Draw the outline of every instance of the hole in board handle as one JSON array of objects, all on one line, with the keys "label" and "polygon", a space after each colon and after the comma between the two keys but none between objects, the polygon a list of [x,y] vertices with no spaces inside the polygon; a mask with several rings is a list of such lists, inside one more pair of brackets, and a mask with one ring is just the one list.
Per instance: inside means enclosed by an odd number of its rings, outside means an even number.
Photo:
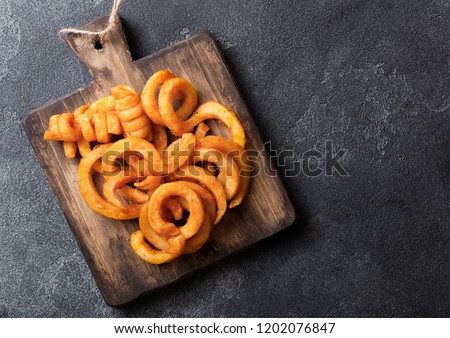
[{"label": "hole in board handle", "polygon": [[95,41],[94,39],[94,48],[97,50],[103,50],[104,47],[103,44],[100,39],[96,39]]}]

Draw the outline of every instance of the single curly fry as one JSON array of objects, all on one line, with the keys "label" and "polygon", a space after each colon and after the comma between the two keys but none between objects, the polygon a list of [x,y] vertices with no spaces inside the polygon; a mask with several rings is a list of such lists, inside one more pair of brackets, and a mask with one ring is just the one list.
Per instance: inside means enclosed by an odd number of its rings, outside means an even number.
[{"label": "single curly fry", "polygon": [[[162,211],[162,216],[164,220],[169,221],[177,220],[181,220],[183,216],[183,208],[177,198],[169,198],[165,203],[164,207]],[[148,190],[147,194],[148,194],[149,199],[150,199],[156,189],[155,187],[154,189]]]},{"label": "single curly fry", "polygon": [[202,122],[201,122],[197,127],[194,133],[195,136],[198,137],[205,137],[210,130],[209,126],[206,123]]},{"label": "single curly fry", "polygon": [[73,142],[77,141],[81,137],[81,133],[80,126],[76,123],[75,119],[79,114],[83,114],[89,107],[89,105],[85,105],[77,108],[73,113],[69,113],[59,114],[51,116],[49,122],[48,126],[48,130],[44,134],[44,140],[49,141],[60,141]]},{"label": "single curly fry", "polygon": [[127,185],[125,185],[120,188],[116,190],[116,193],[122,197],[126,199],[135,203],[142,204],[148,202],[149,198],[148,194],[138,189],[131,187]]},{"label": "single curly fry", "polygon": [[166,149],[168,144],[167,135],[166,131],[164,127],[156,124],[152,124],[153,136],[153,140],[152,142],[157,150],[161,152]]},{"label": "single curly fry", "polygon": [[88,155],[91,151],[91,147],[89,142],[85,140],[83,136],[82,136],[78,142],[77,141],[79,151],[81,156],[84,157]]},{"label": "single curly fry", "polygon": [[107,153],[103,156],[102,171],[110,173],[116,171],[115,162],[118,158],[123,156],[126,152],[138,153],[142,160],[137,164],[139,175],[150,176],[160,176],[165,175],[174,171],[181,165],[185,164],[194,148],[195,138],[192,134],[186,134],[177,140],[161,155],[151,143],[141,138],[126,138],[118,141],[111,146]]},{"label": "single curly fry", "polygon": [[185,122],[186,130],[193,130],[193,128],[208,119],[217,119],[226,126],[229,130],[231,134],[232,140],[239,145],[244,148],[246,143],[245,132],[241,122],[234,113],[230,111],[227,107],[215,101],[208,101],[199,106],[192,116]]},{"label": "single curly fry", "polygon": [[157,92],[160,87],[164,85],[167,81],[174,80],[178,87],[174,91],[172,98],[173,99],[182,101],[181,105],[175,113],[180,119],[185,120],[191,115],[194,110],[197,103],[197,93],[193,87],[185,80],[176,78],[174,74],[167,70],[161,70],[149,78],[141,94],[142,105],[147,115],[152,121],[154,123],[158,125],[165,126],[165,123],[160,113],[159,101],[156,97]]},{"label": "single curly fry", "polygon": [[111,134],[108,133],[107,122],[107,118],[105,113],[97,113],[92,116],[92,123],[94,126],[96,136],[96,140],[101,143],[107,143],[111,142],[112,138]]},{"label": "single curly fry", "polygon": [[213,135],[202,138],[196,138],[196,147],[203,148],[208,148],[215,149],[232,158],[239,167],[240,171],[241,181],[239,189],[237,193],[231,201],[229,207],[233,208],[239,205],[245,197],[249,186],[251,170],[246,151],[238,144],[226,138],[218,136],[211,136]]},{"label": "single curly fry", "polygon": [[115,102],[113,97],[112,96],[108,96],[100,99],[95,102],[86,110],[84,114],[90,119],[96,114],[99,113],[115,112]]},{"label": "single curly fry", "polygon": [[63,147],[66,158],[67,158],[71,159],[75,157],[77,152],[77,143],[75,142],[70,142],[64,141],[63,143]]},{"label": "single curly fry", "polygon": [[216,201],[217,209],[217,214],[215,219],[214,224],[217,224],[224,215],[227,208],[227,204],[226,195],[223,187],[221,183],[213,176],[208,175],[203,168],[196,166],[188,165],[181,168],[177,169],[177,171],[169,175],[168,175],[167,179],[169,182],[189,180],[192,180],[197,182],[201,185],[207,188],[213,195]]},{"label": "single curly fry", "polygon": [[[127,183],[133,182],[137,179],[137,175],[132,171],[126,167],[121,171],[113,176],[106,176],[103,186],[103,195],[105,200],[122,210],[128,214],[134,216],[133,218],[139,217],[140,212],[143,205],[148,199],[148,195],[144,194],[146,197],[144,202],[136,204],[126,204],[116,196],[116,189],[124,188]],[[136,191],[132,195],[131,199],[137,199],[137,189],[126,186]],[[131,193],[125,188],[125,190],[121,190],[127,194]]]},{"label": "single curly fry", "polygon": [[163,165],[161,155],[150,142],[140,138],[124,138],[114,143],[103,156],[102,161],[102,170],[106,173],[112,173],[116,171],[115,162],[119,157],[123,157],[126,152],[132,152],[138,154],[144,160],[140,160],[140,162],[143,166],[142,170],[139,171],[139,175],[149,176],[154,174],[154,172],[160,170],[161,173]]},{"label": "single curly fry", "polygon": [[[193,131],[193,128],[188,131],[189,126],[185,126],[184,122],[193,112],[197,104],[198,98],[197,93],[191,84],[186,80],[179,78],[174,78],[169,80],[165,81],[160,91],[158,99],[159,111],[164,122],[164,123],[175,136],[180,136],[184,133]],[[175,112],[173,105],[173,102],[178,92],[182,92],[183,96],[183,102],[179,109]]]},{"label": "single curly fry", "polygon": [[115,112],[106,112],[107,129],[108,133],[116,135],[121,135],[123,132],[122,126],[118,117]]},{"label": "single curly fry", "polygon": [[[149,202],[149,210],[148,214],[149,222],[152,228],[157,234],[166,238],[175,236],[180,233],[187,239],[191,238],[198,232],[201,227],[205,217],[204,207],[200,198],[194,190],[179,182],[170,182],[162,185],[155,190],[152,195]],[[164,207],[164,203],[171,197],[181,197],[187,201],[189,206],[190,215],[185,225],[176,228],[175,224],[166,221],[162,218],[160,210]],[[142,229],[146,238],[149,239],[143,229]]]},{"label": "single curly fry", "polygon": [[112,144],[102,144],[93,150],[85,157],[80,160],[78,171],[78,182],[81,194],[91,209],[100,214],[107,217],[120,220],[124,220],[136,218],[136,215],[128,213],[108,202],[100,196],[94,184],[91,173],[92,168]]},{"label": "single curly fry", "polygon": [[[164,183],[164,178],[161,176],[147,176],[144,180],[135,182],[134,186],[139,189],[134,189],[128,186],[124,186],[120,189],[116,191],[118,194],[132,201],[141,203],[145,200],[148,201],[151,197],[153,193],[158,187]],[[170,212],[173,216],[175,220],[180,220],[183,215],[183,209],[179,202],[174,198],[169,198],[166,202],[165,206]],[[139,160],[134,156],[133,157],[125,158],[127,162],[137,173],[139,169],[137,169]],[[147,190],[145,197],[140,194],[145,194],[140,190]],[[136,200],[139,196],[140,200]],[[130,190],[128,191],[121,191],[123,190]]]},{"label": "single curly fry", "polygon": [[152,140],[152,129],[150,119],[145,114],[140,102],[140,98],[137,93],[131,87],[122,85],[111,88],[112,95],[115,101],[115,105],[116,113],[120,120],[123,128],[123,133],[125,137],[134,137]]},{"label": "single curly fry", "polygon": [[167,174],[173,172],[177,169],[185,164],[188,160],[195,148],[195,138],[193,134],[187,133],[180,138],[171,143],[162,153],[163,158]]},{"label": "single curly fry", "polygon": [[[185,238],[179,231],[175,237],[167,238],[160,235],[153,229],[149,222],[149,207],[150,203],[146,203],[142,208],[139,222],[140,230],[131,235],[131,244],[133,249],[140,258],[152,264],[160,264],[171,261],[181,255],[185,246]],[[166,222],[170,222],[168,216],[172,214],[180,216],[179,217],[175,216],[175,219],[181,219],[183,209],[179,203],[170,203],[177,201],[173,198],[167,199],[165,207],[161,211],[161,216]],[[156,249],[152,248],[145,240],[146,238]],[[170,206],[178,206],[177,211]]]},{"label": "single curly fry", "polygon": [[[163,237],[157,234],[150,225],[149,220],[149,203],[147,203],[143,206],[139,220],[139,225],[141,230],[139,230],[132,234],[130,240],[132,248],[139,257],[152,264],[160,264],[172,261],[182,254],[185,244],[185,238],[179,231],[174,237]],[[147,239],[157,250],[154,249],[144,240]],[[144,238],[144,233],[146,234]]]},{"label": "single curly fry", "polygon": [[162,86],[164,82],[168,80],[177,77],[168,70],[161,70],[156,73],[149,78],[141,93],[141,102],[146,114],[150,118],[153,123],[157,125],[164,126],[164,122],[159,112],[158,102],[156,96],[158,90],[160,86]]},{"label": "single curly fry", "polygon": [[141,230],[139,230],[131,234],[130,243],[133,249],[138,256],[142,259],[149,263],[157,265],[173,261],[175,259],[180,256],[183,250],[185,242],[184,238],[181,234],[175,237],[167,239],[161,239],[162,243],[164,240],[165,246],[164,244],[165,249],[157,250],[153,249],[147,242],[146,244],[145,238]]},{"label": "single curly fry", "polygon": [[223,174],[224,182],[220,181],[224,187],[227,199],[228,200],[232,199],[237,193],[240,186],[240,181],[239,168],[235,161],[217,150],[199,147],[196,147],[190,158],[189,163],[191,164],[195,164],[199,162],[207,162],[215,164],[220,171],[219,175]]},{"label": "single curly fry", "polygon": [[44,134],[44,140],[49,141],[57,141],[76,142],[81,136],[81,131],[79,127],[75,122],[73,113],[65,113],[61,114],[54,115],[50,117],[48,130]]},{"label": "single curly fry", "polygon": [[[241,122],[233,112],[223,105],[215,101],[208,101],[199,106],[189,119],[185,120],[176,115],[173,108],[173,96],[178,84],[174,81],[179,79],[172,79],[164,83],[159,96],[159,106],[161,115],[166,125],[174,135],[181,136],[183,133],[192,132],[197,125],[208,119],[217,119],[229,129],[233,141],[240,145],[241,147],[245,147],[246,141],[245,132]],[[188,82],[182,84],[187,87]],[[200,130],[199,132],[203,133],[205,131]]]},{"label": "single curly fry", "polygon": [[[192,182],[184,181],[179,181],[196,192],[202,200],[206,213],[204,221],[199,231],[192,237],[186,240],[184,249],[182,254],[190,254],[194,253],[200,249],[203,245],[209,238],[210,233],[212,229],[213,223],[216,217],[216,203],[214,197],[211,192],[197,184]],[[180,198],[178,200],[185,210],[189,211],[189,207],[184,199]]]}]

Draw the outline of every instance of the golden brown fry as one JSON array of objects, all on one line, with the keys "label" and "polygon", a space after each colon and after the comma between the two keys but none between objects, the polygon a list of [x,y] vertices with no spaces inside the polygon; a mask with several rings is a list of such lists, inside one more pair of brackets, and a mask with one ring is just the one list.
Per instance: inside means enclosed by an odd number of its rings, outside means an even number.
[{"label": "golden brown fry", "polygon": [[114,96],[116,113],[120,120],[122,125],[124,137],[132,137],[146,139],[152,139],[152,129],[150,119],[145,114],[140,102],[140,98],[136,92],[131,87],[122,85],[114,87],[111,90],[113,98]]},{"label": "golden brown fry", "polygon": [[167,181],[172,182],[182,180],[193,180],[205,187],[213,194],[216,201],[217,207],[217,214],[215,219],[214,224],[217,224],[223,216],[226,210],[227,206],[226,195],[223,187],[219,181],[214,177],[207,174],[203,168],[197,166],[189,165],[178,169],[177,171],[167,176]]},{"label": "golden brown fry", "polygon": [[126,199],[135,203],[143,204],[147,202],[149,198],[148,194],[138,189],[131,187],[127,185],[123,185],[122,187],[117,189],[116,192],[117,194]]},{"label": "golden brown fry", "polygon": [[78,182],[81,193],[87,204],[96,212],[112,219],[125,220],[135,218],[138,216],[133,213],[129,213],[125,210],[123,210],[110,203],[100,196],[93,182],[91,171],[92,168],[112,144],[103,144],[93,150],[85,157],[81,159],[78,171]]},{"label": "golden brown fry", "polygon": [[[208,239],[214,222],[216,217],[216,203],[214,197],[211,192],[197,184],[193,182],[179,181],[196,192],[202,200],[206,213],[204,221],[201,228],[199,230],[194,236],[186,240],[184,249],[182,254],[190,254],[194,253],[199,250]],[[188,207],[183,203],[181,203],[185,209],[189,211]],[[185,202],[187,200],[181,199],[181,201]]]},{"label": "golden brown fry", "polygon": [[[142,230],[138,230],[131,235],[130,242],[133,249],[140,258],[152,264],[160,264],[172,261],[181,255],[185,244],[185,237],[178,231],[177,235],[168,238],[158,235],[149,224],[148,215],[149,217],[149,203],[146,203],[142,208],[139,220],[139,225],[141,229],[145,229],[146,237],[144,235]],[[155,247],[160,250],[153,249],[150,245],[146,243],[145,239],[146,239]]]},{"label": "golden brown fry", "polygon": [[140,175],[149,176],[160,176],[165,175],[174,171],[181,165],[187,161],[194,148],[195,138],[192,134],[184,134],[181,138],[175,141],[162,156],[150,142],[140,138],[125,138],[114,143],[105,155],[103,159],[102,167],[103,171],[110,173],[116,171],[114,164],[117,159],[127,152],[137,153],[142,159],[139,164],[143,166]]},{"label": "golden brown fry", "polygon": [[166,131],[164,127],[156,124],[152,124],[153,136],[153,140],[152,142],[157,150],[161,152],[166,149],[168,144],[167,135]]},{"label": "golden brown fry", "polygon": [[178,79],[173,79],[168,81],[163,86],[159,98],[159,104],[161,115],[166,125],[174,135],[182,135],[183,133],[192,132],[195,127],[207,119],[216,119],[223,123],[229,130],[232,136],[232,140],[242,147],[245,147],[246,140],[244,128],[236,115],[223,105],[215,101],[209,101],[199,106],[189,119],[185,120],[181,119],[173,110],[173,93],[175,85],[171,82]]},{"label": "golden brown fry", "polygon": [[156,96],[158,90],[160,86],[162,86],[164,82],[168,80],[177,77],[168,70],[161,70],[150,77],[147,82],[141,94],[142,105],[147,115],[151,120],[154,124],[158,125],[163,126],[165,125],[159,111],[158,102]]},{"label": "golden brown fry", "polygon": [[[160,91],[158,99],[159,111],[164,123],[175,136],[180,136],[184,133],[193,131],[193,129],[187,130],[189,126],[185,126],[184,122],[193,112],[197,104],[198,98],[197,93],[191,84],[186,80],[179,78],[175,78],[165,81]],[[183,92],[183,100],[182,104],[175,113],[173,102],[178,92]]]},{"label": "golden brown fry", "polygon": [[105,113],[97,113],[92,116],[92,120],[91,121],[94,126],[96,137],[96,141],[100,142],[101,143],[107,143],[111,142],[112,138],[111,134],[108,133],[107,122],[107,118]]},{"label": "golden brown fry", "polygon": [[199,106],[192,116],[185,122],[188,128],[188,129],[192,130],[195,126],[208,119],[216,119],[223,123],[229,130],[231,134],[232,140],[239,145],[244,148],[246,143],[245,132],[241,122],[234,113],[230,111],[227,107],[215,101],[209,101]]},{"label": "golden brown fry", "polygon": [[[133,218],[139,217],[140,211],[144,203],[148,200],[148,196],[144,194],[146,196],[145,201],[137,204],[126,204],[116,196],[116,190],[125,187],[127,183],[133,182],[137,179],[137,175],[132,171],[125,167],[123,170],[112,176],[106,176],[103,186],[103,193],[104,199],[118,208],[129,214],[134,216]],[[126,188],[121,191],[126,193],[124,194],[131,194]],[[138,199],[135,191],[131,199],[135,199]],[[136,190],[135,188],[130,188]]]},{"label": "golden brown fry", "polygon": [[209,126],[206,123],[202,122],[197,126],[197,127],[194,134],[197,137],[205,137],[210,130]]},{"label": "golden brown fry", "polygon": [[[156,189],[152,196],[150,201],[143,206],[139,221],[140,230],[132,234],[130,242],[133,249],[141,258],[152,264],[160,264],[174,260],[183,253],[192,253],[198,250],[208,239],[212,221],[214,217],[215,208],[211,194],[206,190],[195,184],[188,182],[174,182],[165,184]],[[185,225],[181,227],[176,227],[175,224],[163,218],[163,202],[177,196],[187,203],[187,208],[190,212],[190,216]],[[207,214],[205,214],[203,202],[207,205]],[[146,239],[157,249],[153,249],[150,245],[146,243]],[[187,241],[188,247],[184,248]]]},{"label": "golden brown fry", "polygon": [[228,200],[232,199],[237,193],[240,186],[240,182],[239,167],[231,157],[225,155],[218,150],[199,147],[197,146],[194,151],[190,158],[190,164],[195,164],[199,162],[207,162],[215,164],[220,171],[219,175],[223,175],[223,182],[221,182],[224,187],[227,199]]},{"label": "golden brown fry", "polygon": [[173,82],[177,86],[171,96],[173,100],[182,100],[181,106],[180,106],[175,113],[180,119],[185,120],[191,115],[194,110],[197,103],[197,93],[190,83],[183,79],[176,78],[174,74],[167,70],[161,70],[149,78],[141,94],[142,105],[147,115],[152,121],[155,124],[165,126],[165,123],[160,113],[159,100],[156,96],[158,89],[167,82]]},{"label": "golden brown fry", "polygon": [[63,142],[63,146],[64,152],[66,157],[70,159],[74,158],[76,156],[77,148],[77,143],[75,142],[69,142],[65,141]]},{"label": "golden brown fry", "polygon": [[[176,236],[179,232],[183,235],[185,239],[189,239],[197,233],[201,226],[205,217],[203,204],[197,193],[180,182],[170,182],[162,185],[154,191],[149,202],[149,212],[148,214],[149,222],[157,234],[166,238]],[[168,198],[177,196],[187,200],[189,205],[190,215],[185,225],[177,227],[172,223],[162,219],[160,211]],[[145,237],[148,238],[144,232]]]},{"label": "golden brown fry", "polygon": [[100,99],[93,103],[85,112],[86,116],[90,119],[96,114],[99,113],[103,113],[114,112],[115,110],[115,102],[113,97],[112,96],[108,96]]},{"label": "golden brown fry", "polygon": [[226,138],[218,136],[207,136],[203,138],[196,138],[196,147],[203,148],[208,148],[215,149],[219,151],[228,156],[231,156],[236,163],[239,167],[240,171],[241,181],[238,193],[234,197],[231,201],[229,207],[233,208],[240,204],[244,198],[247,192],[249,186],[251,170],[247,156],[247,152],[238,144]]},{"label": "golden brown fry", "polygon": [[81,131],[79,127],[75,122],[73,113],[64,113],[60,114],[54,115],[50,117],[48,130],[44,134],[44,140],[49,141],[58,141],[75,142],[79,139],[81,135]]},{"label": "golden brown fry", "polygon": [[88,155],[91,151],[91,147],[89,142],[85,140],[83,136],[82,136],[78,142],[77,141],[79,151],[81,156],[84,157]]}]

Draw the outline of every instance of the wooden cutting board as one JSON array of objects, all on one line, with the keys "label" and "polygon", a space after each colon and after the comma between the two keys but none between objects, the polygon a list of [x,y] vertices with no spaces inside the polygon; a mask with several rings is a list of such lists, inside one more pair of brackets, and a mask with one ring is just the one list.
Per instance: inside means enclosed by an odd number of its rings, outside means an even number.
[{"label": "wooden cutting board", "polygon": [[[279,178],[270,166],[270,160],[264,150],[263,142],[220,51],[211,34],[207,32],[202,32],[133,63],[123,30],[120,23],[101,40],[95,36],[69,34],[65,39],[93,75],[94,81],[86,87],[28,113],[22,120],[23,127],[75,237],[92,272],[96,282],[107,304],[113,306],[124,304],[143,294],[173,282],[194,271],[204,267],[281,230],[292,224],[295,216],[293,207]],[[140,92],[149,76],[161,69],[168,69],[178,76],[188,79],[198,91],[200,103],[213,99],[227,106],[238,115],[244,126],[248,142],[247,149],[259,150],[260,155],[257,161],[262,171],[252,179],[248,193],[243,203],[236,208],[228,210],[221,222],[216,226],[208,243],[196,254],[183,256],[173,262],[157,266],[142,261],[133,251],[129,243],[130,234],[139,228],[137,220],[127,221],[110,220],[96,213],[89,208],[81,196],[77,182],[77,171],[79,159],[65,159],[61,142],[47,142],[42,139],[51,115],[73,110],[81,105],[93,102],[102,97],[110,95],[110,90],[114,85],[128,84]],[[212,133],[229,137],[228,130],[218,122],[209,121]],[[87,25],[83,29],[97,31],[106,26],[107,18],[102,17]]]}]

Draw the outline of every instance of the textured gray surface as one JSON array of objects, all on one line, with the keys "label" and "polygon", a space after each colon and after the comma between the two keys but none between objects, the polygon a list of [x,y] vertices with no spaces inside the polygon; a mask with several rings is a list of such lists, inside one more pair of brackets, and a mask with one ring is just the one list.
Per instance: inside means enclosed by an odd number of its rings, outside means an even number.
[{"label": "textured gray surface", "polygon": [[201,29],[208,29],[215,34],[265,140],[271,140],[273,150],[293,149],[298,160],[307,149],[324,150],[325,140],[332,140],[335,148],[349,149],[342,161],[350,176],[289,177],[284,179],[301,219],[292,228],[214,267],[198,273],[126,307],[114,309],[105,305],[19,124],[19,119],[24,113],[89,82],[89,75],[70,50],[55,36],[58,28],[81,25],[110,11],[111,2],[105,0],[77,1],[0,0],[0,120],[2,125],[0,175],[2,186],[0,236],[0,316],[295,316],[450,316],[450,247],[449,199],[450,195],[450,132],[450,0],[352,1],[348,0],[284,1],[126,1],[120,10],[134,58],[140,58]]}]

